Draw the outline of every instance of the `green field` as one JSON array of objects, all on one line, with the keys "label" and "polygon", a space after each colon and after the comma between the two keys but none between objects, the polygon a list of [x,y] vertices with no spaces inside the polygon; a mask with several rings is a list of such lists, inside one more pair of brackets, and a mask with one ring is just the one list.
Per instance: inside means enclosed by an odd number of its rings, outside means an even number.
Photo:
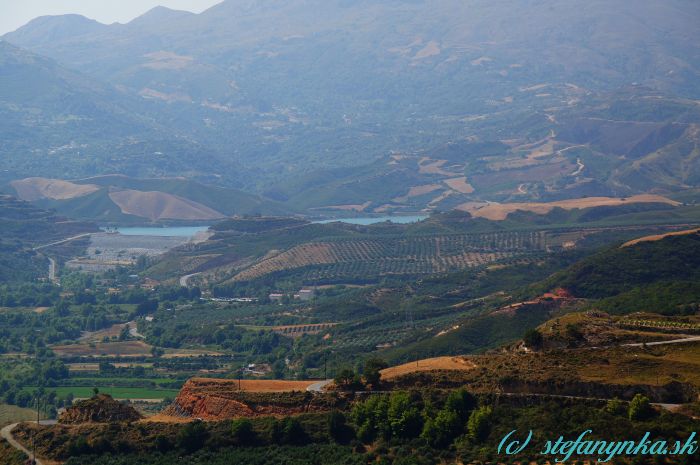
[{"label": "green field", "polygon": [[[179,390],[169,389],[135,388],[119,387],[99,387],[100,392],[108,394],[117,399],[163,399],[167,397],[173,398],[177,396]],[[79,386],[75,387],[62,387],[48,388],[52,391],[55,391],[58,397],[64,397],[70,393],[76,398],[88,398],[93,396],[93,386]],[[23,389],[32,392],[37,389],[35,387],[27,387]]]}]

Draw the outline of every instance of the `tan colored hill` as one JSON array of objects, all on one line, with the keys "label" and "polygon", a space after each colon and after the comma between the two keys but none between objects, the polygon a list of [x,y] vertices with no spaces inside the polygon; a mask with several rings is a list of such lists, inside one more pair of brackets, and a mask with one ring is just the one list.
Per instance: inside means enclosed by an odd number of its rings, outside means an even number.
[{"label": "tan colored hill", "polygon": [[427,372],[436,370],[457,371],[467,371],[478,367],[474,362],[464,357],[453,357],[447,356],[420,360],[401,365],[390,367],[381,371],[381,376],[382,380],[389,380],[412,373],[423,372]]},{"label": "tan colored hill", "polygon": [[84,196],[99,190],[98,186],[90,184],[77,184],[63,180],[34,177],[16,180],[10,183],[15,190],[19,199],[27,201],[34,201],[43,199],[62,200],[66,200]]},{"label": "tan colored hill", "polygon": [[664,234],[654,235],[647,236],[629,241],[622,245],[621,248],[632,246],[639,243],[645,242],[649,242],[658,241],[663,239],[667,237],[680,236],[700,233],[700,227],[699,228],[687,230],[672,232]]},{"label": "tan colored hill", "polygon": [[519,210],[528,211],[543,215],[558,207],[568,210],[605,206],[615,206],[639,203],[661,203],[676,206],[680,205],[680,203],[659,195],[647,194],[642,194],[624,198],[598,197],[588,197],[576,199],[572,199],[543,203],[532,202],[520,203],[499,203],[477,204],[471,202],[460,205],[457,209],[468,212],[475,217],[480,217],[495,221],[505,220],[509,214]]},{"label": "tan colored hill", "polygon": [[128,189],[109,193],[109,197],[121,210],[125,214],[134,215],[154,221],[167,219],[188,220],[211,220],[225,218],[223,214],[204,205],[178,196],[157,191],[144,192]]}]

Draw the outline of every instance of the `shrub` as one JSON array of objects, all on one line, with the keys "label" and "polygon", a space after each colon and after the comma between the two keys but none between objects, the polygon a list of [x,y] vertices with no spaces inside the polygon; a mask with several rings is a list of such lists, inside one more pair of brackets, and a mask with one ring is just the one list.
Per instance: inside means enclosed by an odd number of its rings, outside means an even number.
[{"label": "shrub", "polygon": [[474,441],[480,443],[486,440],[490,432],[491,419],[492,411],[491,407],[485,406],[472,412],[467,423],[467,430],[469,438]]},{"label": "shrub", "polygon": [[178,433],[178,446],[188,453],[192,453],[202,448],[208,437],[209,433],[202,421],[196,421],[188,424]]},{"label": "shrub", "polygon": [[628,410],[628,415],[629,419],[634,421],[645,420],[652,417],[654,413],[654,409],[651,405],[649,398],[641,394],[637,394],[630,403]]},{"label": "shrub", "polygon": [[242,418],[244,419],[236,419],[232,421],[231,431],[234,438],[239,444],[243,444],[248,445],[252,443],[256,440],[256,434],[253,428],[252,422],[248,419]]}]

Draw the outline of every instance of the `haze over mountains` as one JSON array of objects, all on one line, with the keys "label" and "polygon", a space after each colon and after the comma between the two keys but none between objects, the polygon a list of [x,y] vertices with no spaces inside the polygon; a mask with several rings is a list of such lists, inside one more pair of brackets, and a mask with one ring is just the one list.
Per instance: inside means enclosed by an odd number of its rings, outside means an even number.
[{"label": "haze over mountains", "polygon": [[594,1],[574,5],[558,0],[489,2],[484,0],[346,1],[250,1],[228,0],[200,14],[157,8],[127,24],[104,25],[77,15],[38,18],[6,36],[0,46],[2,139],[2,183],[37,175],[69,179],[116,173],[137,177],[185,176],[206,183],[249,190],[295,208],[362,207],[364,211],[395,211],[454,207],[468,201],[546,200],[594,195],[627,195],[658,190],[670,192],[699,186],[698,127],[700,120],[700,31],[696,25],[700,7],[696,1]]}]

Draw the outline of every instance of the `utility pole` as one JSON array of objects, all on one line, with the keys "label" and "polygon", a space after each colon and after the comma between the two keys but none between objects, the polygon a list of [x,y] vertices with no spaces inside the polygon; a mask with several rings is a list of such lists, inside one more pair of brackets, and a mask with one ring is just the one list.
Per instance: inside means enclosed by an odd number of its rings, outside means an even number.
[{"label": "utility pole", "polygon": [[[30,463],[33,465],[36,463],[36,432],[32,432],[32,455]],[[36,396],[37,418],[37,431],[40,424],[40,400],[38,391]]]}]

